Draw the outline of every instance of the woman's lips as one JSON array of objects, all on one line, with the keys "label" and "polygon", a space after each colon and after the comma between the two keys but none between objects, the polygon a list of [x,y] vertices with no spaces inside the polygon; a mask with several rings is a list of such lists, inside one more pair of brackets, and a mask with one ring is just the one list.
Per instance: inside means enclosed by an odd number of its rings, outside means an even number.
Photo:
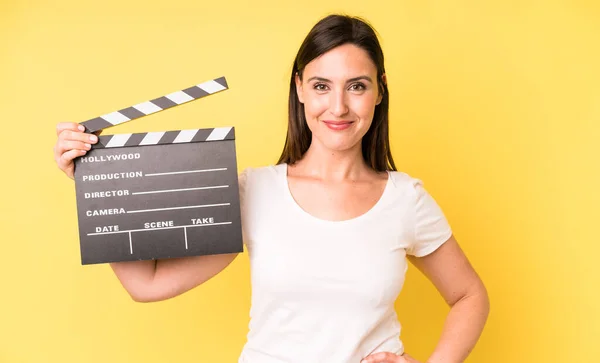
[{"label": "woman's lips", "polygon": [[344,130],[348,128],[352,125],[353,121],[341,121],[323,120],[322,122],[329,128],[333,130],[338,131]]}]

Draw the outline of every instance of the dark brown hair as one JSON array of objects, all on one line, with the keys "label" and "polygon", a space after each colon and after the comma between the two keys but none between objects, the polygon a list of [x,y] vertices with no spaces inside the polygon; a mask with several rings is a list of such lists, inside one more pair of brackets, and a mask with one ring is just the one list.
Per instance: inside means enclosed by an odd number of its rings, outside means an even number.
[{"label": "dark brown hair", "polygon": [[362,140],[362,153],[365,161],[374,171],[395,171],[396,167],[391,154],[389,142],[389,95],[387,86],[383,79],[385,73],[383,53],[375,31],[366,21],[359,18],[342,15],[330,15],[320,20],[310,31],[304,40],[295,59],[291,73],[288,110],[288,130],[284,147],[278,162],[292,164],[302,159],[311,144],[312,134],[306,123],[304,106],[299,100],[297,95],[295,79],[297,73],[301,80],[304,67],[314,59],[336,47],[346,44],[352,44],[366,51],[377,68],[377,82],[382,99],[380,103],[375,108],[372,124]]}]

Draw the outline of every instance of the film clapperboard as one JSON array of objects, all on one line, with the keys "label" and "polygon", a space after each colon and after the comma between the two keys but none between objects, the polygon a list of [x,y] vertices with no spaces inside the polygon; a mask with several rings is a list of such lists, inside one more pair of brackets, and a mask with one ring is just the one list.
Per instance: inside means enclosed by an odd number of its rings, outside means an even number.
[{"label": "film clapperboard", "polygon": [[[243,252],[234,128],[220,128],[168,131],[100,136],[98,141],[86,155],[75,160],[75,177],[81,260],[83,265],[113,262]],[[226,79],[222,77],[102,116],[81,123],[89,133],[154,113],[228,89]]]}]

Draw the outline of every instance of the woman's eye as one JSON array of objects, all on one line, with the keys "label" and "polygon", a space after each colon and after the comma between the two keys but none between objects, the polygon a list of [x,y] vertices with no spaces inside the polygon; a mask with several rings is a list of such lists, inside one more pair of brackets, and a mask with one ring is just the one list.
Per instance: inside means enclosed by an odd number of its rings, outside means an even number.
[{"label": "woman's eye", "polygon": [[315,84],[314,87],[315,90],[320,91],[324,91],[328,88],[327,87],[325,84]]},{"label": "woman's eye", "polygon": [[366,89],[365,85],[361,83],[355,83],[350,86],[350,89],[353,91],[362,91]]}]

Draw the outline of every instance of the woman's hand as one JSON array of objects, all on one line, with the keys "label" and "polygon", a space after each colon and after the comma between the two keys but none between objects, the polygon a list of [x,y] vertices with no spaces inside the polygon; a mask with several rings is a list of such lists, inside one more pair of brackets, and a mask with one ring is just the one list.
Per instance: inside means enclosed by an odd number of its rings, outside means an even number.
[{"label": "woman's hand", "polygon": [[368,356],[363,359],[360,363],[421,363],[421,362],[410,356],[406,353],[399,355],[393,353],[385,352],[380,352]]},{"label": "woman's hand", "polygon": [[83,126],[76,123],[58,123],[56,129],[57,137],[57,141],[54,147],[54,157],[58,166],[65,174],[71,178],[74,178],[74,164],[73,160],[77,157],[85,155],[91,148],[91,144],[94,144],[98,142],[98,138],[96,135],[84,133],[85,128]]}]

